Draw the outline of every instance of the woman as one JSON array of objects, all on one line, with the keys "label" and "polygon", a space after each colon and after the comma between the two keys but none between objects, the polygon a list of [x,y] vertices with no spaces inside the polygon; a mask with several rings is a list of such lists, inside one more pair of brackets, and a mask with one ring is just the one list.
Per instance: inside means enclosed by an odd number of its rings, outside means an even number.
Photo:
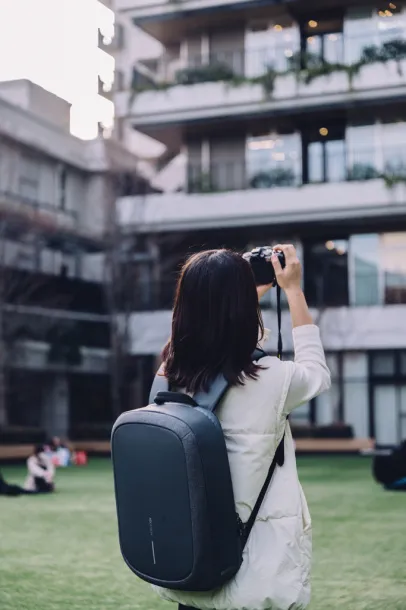
[{"label": "woman", "polygon": [[54,491],[54,477],[55,469],[51,459],[47,456],[43,445],[36,446],[32,455],[28,458],[27,463],[28,474],[24,485],[24,489],[31,492],[42,493],[49,493]]},{"label": "woman", "polygon": [[237,510],[243,522],[247,521],[258,496],[279,443],[284,435],[285,463],[277,468],[244,552],[243,564],[236,577],[220,589],[209,593],[182,592],[157,589],[162,598],[204,610],[290,610],[306,608],[310,600],[311,526],[308,508],[297,475],[294,446],[287,418],[292,410],[330,387],[330,374],[326,364],[318,328],[314,325],[301,288],[301,267],[293,245],[276,246],[285,254],[286,266],[283,270],[276,255],[272,260],[278,283],[286,294],[292,319],[295,362],[285,362],[273,357],[264,357],[258,363],[250,361],[258,342],[266,337],[258,301],[272,286],[256,287],[250,265],[238,254],[225,250],[206,251],[192,256],[183,268],[178,284],[174,309],[171,337],[163,352],[163,369],[172,389],[180,389],[192,394],[201,388],[205,389],[219,373],[223,373],[231,386],[216,412],[222,424],[227,446]]}]

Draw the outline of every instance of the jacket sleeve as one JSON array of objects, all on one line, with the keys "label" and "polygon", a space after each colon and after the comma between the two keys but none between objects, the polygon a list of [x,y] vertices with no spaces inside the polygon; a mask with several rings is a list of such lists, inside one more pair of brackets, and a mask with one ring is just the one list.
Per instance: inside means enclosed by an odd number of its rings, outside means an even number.
[{"label": "jacket sleeve", "polygon": [[328,390],[331,385],[331,381],[330,372],[327,366],[324,352],[321,341],[319,329],[316,325],[305,325],[293,329],[293,338],[295,358],[292,364],[293,372],[284,407],[284,414],[287,415],[295,408],[307,402],[324,391]]},{"label": "jacket sleeve", "polygon": [[47,477],[52,481],[55,474],[55,467],[52,461],[52,459],[44,454],[43,458],[47,469],[46,468]]},{"label": "jacket sleeve", "polygon": [[45,478],[45,471],[38,465],[37,460],[34,455],[27,459],[27,468],[30,475],[34,477],[38,477]]}]

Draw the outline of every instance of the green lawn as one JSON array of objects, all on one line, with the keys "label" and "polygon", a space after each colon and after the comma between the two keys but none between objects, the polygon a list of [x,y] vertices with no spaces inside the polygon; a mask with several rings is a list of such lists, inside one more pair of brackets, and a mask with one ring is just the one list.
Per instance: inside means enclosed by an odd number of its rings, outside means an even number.
[{"label": "green lawn", "polygon": [[[108,460],[95,460],[85,469],[71,469],[58,473],[58,493],[49,497],[43,496],[12,498],[0,498],[0,610],[124,610],[174,608],[157,599],[144,584],[138,582],[121,560],[118,547],[110,465]],[[406,610],[406,494],[384,493],[371,479],[369,459],[361,458],[319,458],[304,458],[300,462],[301,479],[310,504],[314,529],[313,610]],[[23,472],[20,467],[3,468],[4,476],[12,482],[23,481]]]}]

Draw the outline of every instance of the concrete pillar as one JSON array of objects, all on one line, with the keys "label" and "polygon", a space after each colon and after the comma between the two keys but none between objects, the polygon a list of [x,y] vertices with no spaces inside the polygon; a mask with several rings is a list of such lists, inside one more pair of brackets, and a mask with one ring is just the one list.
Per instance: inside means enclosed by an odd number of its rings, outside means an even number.
[{"label": "concrete pillar", "polygon": [[43,425],[48,437],[57,436],[64,438],[68,438],[69,428],[69,386],[67,376],[62,373],[56,373],[48,382],[44,390],[43,405]]}]

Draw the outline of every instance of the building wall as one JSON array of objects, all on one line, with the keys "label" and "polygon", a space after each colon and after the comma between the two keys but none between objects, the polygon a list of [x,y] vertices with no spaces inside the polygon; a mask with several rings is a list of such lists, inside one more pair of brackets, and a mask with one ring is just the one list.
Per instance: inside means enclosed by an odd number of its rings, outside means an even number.
[{"label": "building wall", "polygon": [[[401,349],[406,347],[406,305],[394,305],[383,307],[347,307],[327,309],[320,315],[315,312],[315,316],[321,329],[322,338],[324,346],[327,351],[358,351],[390,349]],[[131,351],[134,355],[159,354],[167,339],[170,334],[171,322],[171,311],[153,311],[132,314],[130,322]],[[274,330],[266,346],[268,350],[276,351],[276,340],[275,336],[277,325],[276,312],[264,311],[264,320],[265,326]],[[283,325],[284,347],[287,352],[293,351],[290,317],[286,311],[283,315]]]}]

